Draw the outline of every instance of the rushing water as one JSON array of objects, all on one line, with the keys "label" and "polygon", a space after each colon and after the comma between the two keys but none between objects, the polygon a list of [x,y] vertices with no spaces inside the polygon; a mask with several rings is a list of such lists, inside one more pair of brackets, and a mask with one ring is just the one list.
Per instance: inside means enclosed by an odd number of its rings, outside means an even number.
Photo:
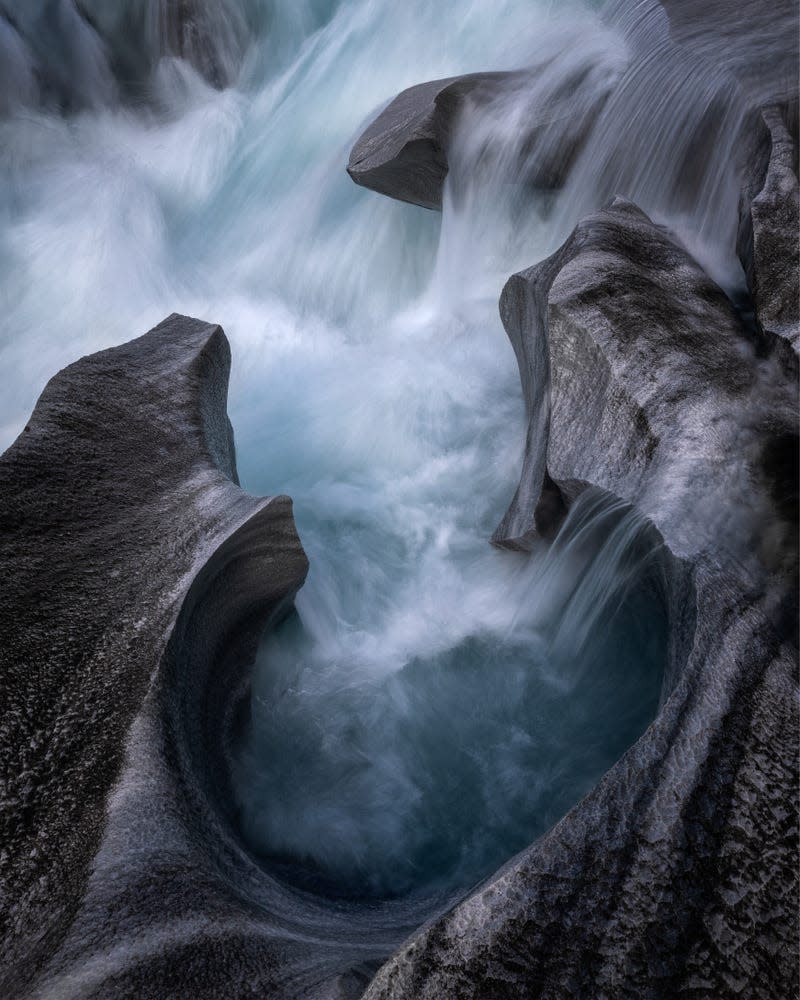
[{"label": "rushing water", "polygon": [[[667,632],[650,537],[632,514],[593,494],[581,500],[553,549],[528,559],[486,544],[515,488],[524,423],[517,369],[495,308],[505,277],[554,249],[580,215],[620,192],[677,229],[718,279],[734,292],[742,277],[732,252],[738,179],[735,155],[748,105],[723,66],[702,66],[670,43],[663,12],[656,3],[615,4],[605,18],[587,5],[529,0],[406,0],[236,0],[198,6],[216,44],[211,70],[202,77],[203,47],[166,27],[161,3],[83,2],[83,18],[71,3],[0,3],[0,255],[1,360],[6,382],[0,404],[0,440],[7,445],[20,430],[46,378],[77,356],[131,338],[174,310],[222,322],[233,344],[231,404],[242,484],[252,492],[290,493],[312,568],[294,619],[265,640],[256,665],[252,721],[235,774],[244,832],[254,850],[332,892],[386,895],[471,884],[563,815],[644,728],[656,708]],[[443,217],[357,189],[344,172],[349,146],[375,110],[406,85],[459,72],[534,66],[531,88],[467,118],[455,142]],[[519,126],[528,114],[558,105],[552,126],[527,155],[541,155],[564,139],[557,122],[590,113],[598,125],[560,193],[530,193],[520,166]]]},{"label": "rushing water", "polygon": [[468,512],[456,515],[449,540],[441,545],[441,507],[425,534],[400,534],[350,510],[326,526],[310,515],[306,532],[326,545],[310,555],[319,566],[299,604],[300,615],[262,643],[254,689],[253,726],[239,774],[244,832],[252,844],[304,885],[347,895],[401,895],[410,891],[447,892],[486,876],[562,816],[635,739],[655,712],[667,645],[667,621],[657,545],[635,514],[601,494],[582,495],[551,551],[531,560],[491,553]]}]

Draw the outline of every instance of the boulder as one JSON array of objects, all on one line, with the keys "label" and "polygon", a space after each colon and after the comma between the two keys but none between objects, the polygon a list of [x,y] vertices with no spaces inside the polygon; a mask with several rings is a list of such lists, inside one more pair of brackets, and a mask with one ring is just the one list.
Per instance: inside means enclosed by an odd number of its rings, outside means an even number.
[{"label": "boulder", "polygon": [[643,736],[566,817],[455,908],[414,935],[378,973],[364,997],[383,998],[654,997],[786,997],[797,993],[798,875],[798,750],[795,505],[785,503],[796,446],[795,384],[773,358],[761,359],[727,298],[678,244],[633,205],[618,201],[582,222],[554,257],[509,279],[501,299],[501,315],[518,357],[530,422],[520,489],[495,536],[496,544],[527,548],[587,485],[602,488],[636,505],[663,537],[663,596],[670,620],[670,652],[659,714]]},{"label": "boulder", "polygon": [[477,73],[419,84],[402,91],[378,116],[361,135],[351,151],[347,171],[355,183],[391,197],[426,208],[441,210],[444,181],[448,172],[447,149],[456,118],[468,94],[481,102],[488,101],[511,74],[499,73]]},{"label": "boulder", "polygon": [[[536,71],[477,73],[419,84],[399,93],[368,127],[352,148],[347,170],[355,183],[402,201],[441,211],[445,179],[450,171],[450,154],[465,110],[480,114],[490,125],[473,155],[482,165],[502,160],[499,170],[509,174],[507,179],[539,190],[559,188],[587,141],[593,126],[609,94],[610,80],[604,76],[595,83],[590,71],[583,65],[564,71],[556,87],[550,80],[543,90],[536,87]],[[511,141],[504,123],[509,119],[521,123],[518,132]],[[503,136],[495,138],[490,124],[494,121]]]}]

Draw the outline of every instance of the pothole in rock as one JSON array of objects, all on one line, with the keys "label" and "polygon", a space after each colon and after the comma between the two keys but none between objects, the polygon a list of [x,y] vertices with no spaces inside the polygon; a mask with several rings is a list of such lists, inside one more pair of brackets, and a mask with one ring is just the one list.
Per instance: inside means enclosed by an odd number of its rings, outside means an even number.
[{"label": "pothole in rock", "polygon": [[458,565],[418,596],[419,604],[399,585],[392,601],[376,590],[374,607],[362,622],[346,621],[325,572],[312,573],[294,616],[262,642],[254,669],[250,718],[238,748],[234,779],[241,831],[250,848],[279,875],[300,887],[334,898],[389,898],[447,894],[475,884],[541,835],[585,795],[646,728],[657,710],[667,656],[669,620],[666,561],[656,532],[627,506],[591,489],[578,498],[553,545],[528,557],[489,550],[480,565]]}]

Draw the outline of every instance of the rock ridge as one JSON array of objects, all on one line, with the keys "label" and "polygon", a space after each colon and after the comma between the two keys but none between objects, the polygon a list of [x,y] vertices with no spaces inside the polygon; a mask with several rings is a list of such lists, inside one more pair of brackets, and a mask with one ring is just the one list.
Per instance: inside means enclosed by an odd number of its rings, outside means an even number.
[{"label": "rock ridge", "polygon": [[[87,914],[97,907],[98,884],[109,898],[106,934],[113,938],[135,910],[119,910],[123,888],[145,847],[158,854],[158,842],[133,846],[134,832],[113,834],[115,807],[138,787],[137,809],[177,813],[173,828],[186,831],[200,814],[219,826],[217,803],[225,798],[213,767],[204,785],[193,757],[201,746],[212,761],[221,755],[210,734],[210,696],[228,685],[243,686],[232,665],[219,663],[220,624],[241,636],[235,653],[243,657],[265,623],[287,612],[308,568],[286,497],[251,498],[235,484],[235,455],[226,404],[230,351],[221,327],[174,315],[137,341],[77,361],[49,381],[25,430],[0,459],[0,488],[4,497],[0,549],[7,577],[15,583],[0,609],[0,670],[3,679],[2,752],[1,942],[3,995],[84,995],[84,989],[65,974],[98,929]],[[195,804],[182,808],[164,789],[176,787],[176,761],[181,760],[182,790],[194,788]],[[151,732],[137,765],[151,775],[147,788],[130,771],[139,732]],[[114,855],[113,894],[103,874],[109,839],[125,839]],[[168,842],[170,823],[163,822],[153,835]],[[207,642],[203,657],[196,645],[200,634]],[[187,887],[187,898],[199,898],[199,890]]]}]

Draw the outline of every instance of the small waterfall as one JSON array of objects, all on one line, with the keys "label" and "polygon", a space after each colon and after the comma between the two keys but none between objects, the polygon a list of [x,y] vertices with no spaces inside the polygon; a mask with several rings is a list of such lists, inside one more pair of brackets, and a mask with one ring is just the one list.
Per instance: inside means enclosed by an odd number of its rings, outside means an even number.
[{"label": "small waterfall", "polygon": [[[290,493],[312,569],[294,620],[265,642],[254,671],[252,724],[243,737],[236,780],[244,831],[253,847],[295,882],[348,896],[448,893],[479,879],[557,820],[649,724],[658,700],[667,631],[657,543],[633,514],[605,496],[580,497],[552,546],[529,557],[490,548],[488,541],[514,491],[526,418],[515,360],[497,314],[498,295],[509,274],[552,253],[581,215],[620,193],[675,230],[713,275],[733,293],[743,280],[734,252],[741,147],[755,96],[738,58],[723,58],[708,33],[677,44],[664,12],[678,3],[420,0],[397,4],[372,0],[30,0],[0,2],[0,360],[8,380],[0,404],[0,439],[14,440],[47,378],[79,355],[121,342],[175,310],[222,322],[233,344],[231,404],[241,482],[253,493]],[[412,83],[486,69],[512,71],[514,84],[488,104],[466,107],[454,136],[442,217],[356,188],[345,174],[348,148],[376,110]]]},{"label": "small waterfall", "polygon": [[[442,226],[450,260],[458,252],[475,254],[476,280],[486,280],[485,260],[512,258],[519,269],[555,250],[582,217],[619,195],[631,200],[659,222],[669,226],[716,281],[735,297],[745,284],[735,248],[739,198],[756,134],[755,109],[764,89],[755,92],[739,69],[740,61],[709,32],[692,46],[674,42],[666,7],[654,0],[642,3],[614,2],[580,20],[568,18],[541,36],[524,71],[491,102],[467,102],[450,149],[446,198],[451,206]],[[785,67],[773,82],[773,93],[793,92],[783,77],[792,47],[793,11],[780,11],[786,36],[776,53],[777,64]]]},{"label": "small waterfall", "polygon": [[243,752],[237,786],[244,832],[255,851],[300,885],[330,894],[392,896],[453,891],[485,877],[549,826],[586,792],[637,736],[657,705],[666,654],[667,614],[657,539],[642,518],[615,499],[591,490],[578,499],[551,549],[527,560],[477,552],[438,582],[435,606],[410,594],[401,602],[370,608],[362,628],[342,627],[342,595],[337,588],[313,579],[298,603],[300,618],[265,640],[257,662],[250,733]]}]

